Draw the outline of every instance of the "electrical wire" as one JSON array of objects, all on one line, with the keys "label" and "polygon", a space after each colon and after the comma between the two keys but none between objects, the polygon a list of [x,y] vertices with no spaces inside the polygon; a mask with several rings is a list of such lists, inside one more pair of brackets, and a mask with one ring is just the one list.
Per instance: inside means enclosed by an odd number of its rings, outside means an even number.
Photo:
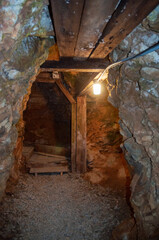
[{"label": "electrical wire", "polygon": [[127,61],[132,60],[139,57],[143,56],[159,49],[159,42],[154,45],[145,50],[138,54],[137,55],[126,58],[123,59],[112,64],[107,67],[106,68],[101,74],[97,81],[95,82],[99,82],[104,74],[111,68],[121,64]]},{"label": "electrical wire", "polygon": [[[154,45],[143,51],[136,55],[125,58],[112,64],[107,67],[106,68],[101,74],[98,79],[98,80],[93,81],[95,82],[99,82],[105,73],[107,73],[109,69],[121,64],[127,61],[132,60],[137,58],[148,54],[159,49],[159,42]],[[82,95],[86,93],[92,86],[92,84],[90,87],[85,90],[82,94]]]}]

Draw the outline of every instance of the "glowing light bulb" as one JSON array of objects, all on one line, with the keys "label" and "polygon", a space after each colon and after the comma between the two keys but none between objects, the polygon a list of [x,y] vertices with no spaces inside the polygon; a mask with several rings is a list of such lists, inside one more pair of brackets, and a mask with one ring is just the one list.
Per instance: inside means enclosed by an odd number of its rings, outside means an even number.
[{"label": "glowing light bulb", "polygon": [[95,83],[94,85],[93,83],[93,92],[96,96],[97,95],[101,94],[101,85],[99,83]]}]

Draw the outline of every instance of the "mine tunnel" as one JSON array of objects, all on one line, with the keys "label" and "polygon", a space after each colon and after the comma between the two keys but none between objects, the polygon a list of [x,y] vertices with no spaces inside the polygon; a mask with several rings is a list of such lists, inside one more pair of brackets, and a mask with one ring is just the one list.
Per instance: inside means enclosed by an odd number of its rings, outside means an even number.
[{"label": "mine tunnel", "polygon": [[152,0],[92,0],[11,0],[1,0],[0,5],[0,84],[0,136],[1,140],[0,153],[0,240],[97,240],[159,240],[159,173],[159,60],[159,0]]},{"label": "mine tunnel", "polygon": [[[34,171],[55,172],[68,172],[69,168],[71,168],[70,158],[71,144],[71,105],[70,103],[56,83],[37,82],[48,79],[51,80],[50,73],[42,73],[37,76],[37,81],[34,82],[31,89],[31,94],[28,102],[27,107],[23,115],[25,126],[24,132],[23,149],[23,155],[28,158],[28,162],[26,162],[30,171]],[[39,167],[44,162],[44,158],[46,158],[45,162],[46,161],[53,161],[57,162],[57,167],[55,164],[46,166],[40,170]],[[62,162],[60,166],[60,156]],[[37,169],[33,169],[36,164]],[[31,159],[32,152],[37,152],[33,154]],[[42,163],[37,161],[41,161],[42,159]]]}]

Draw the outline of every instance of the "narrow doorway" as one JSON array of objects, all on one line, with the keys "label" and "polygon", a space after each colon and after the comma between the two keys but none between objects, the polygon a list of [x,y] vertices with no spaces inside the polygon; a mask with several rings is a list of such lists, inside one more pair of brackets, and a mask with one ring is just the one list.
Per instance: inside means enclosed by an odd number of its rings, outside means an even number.
[{"label": "narrow doorway", "polygon": [[24,124],[25,122],[24,144],[23,151],[27,159],[26,165],[31,173],[54,172],[67,172],[70,168],[70,157],[71,127],[71,105],[67,99],[57,85],[53,82],[40,82],[40,80],[44,78],[46,80],[51,78],[50,73],[43,74],[39,74],[36,81],[32,84],[31,94],[28,102],[27,107],[23,114]]}]

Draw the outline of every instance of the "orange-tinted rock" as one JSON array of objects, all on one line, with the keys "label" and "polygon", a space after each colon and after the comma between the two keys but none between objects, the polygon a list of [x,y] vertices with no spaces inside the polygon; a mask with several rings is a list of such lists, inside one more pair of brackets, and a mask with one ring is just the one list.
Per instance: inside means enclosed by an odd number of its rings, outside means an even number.
[{"label": "orange-tinted rock", "polygon": [[120,135],[118,122],[119,120],[118,114],[118,110],[111,105],[107,100],[107,92],[105,88],[101,95],[94,98],[88,98],[87,105],[87,152],[88,162],[90,169],[85,175],[85,178],[91,182],[96,184],[98,183],[104,186],[121,189],[126,187],[127,181],[130,177],[129,172],[126,161],[121,150],[120,145],[122,142],[122,136]]}]

